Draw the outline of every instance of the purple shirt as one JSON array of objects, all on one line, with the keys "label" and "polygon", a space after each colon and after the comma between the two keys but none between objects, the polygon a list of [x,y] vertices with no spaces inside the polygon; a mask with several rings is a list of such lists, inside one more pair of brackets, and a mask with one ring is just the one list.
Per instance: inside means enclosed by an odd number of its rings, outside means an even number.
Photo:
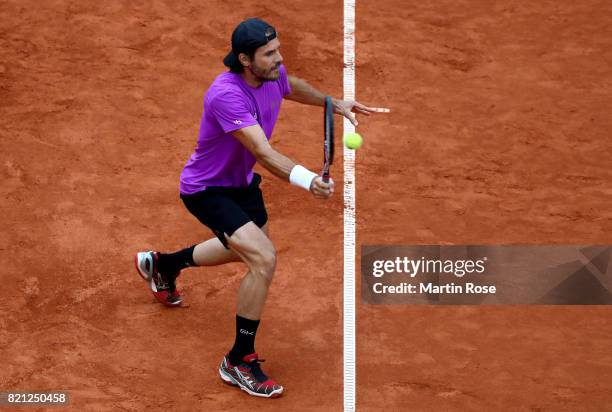
[{"label": "purple shirt", "polygon": [[282,100],[291,90],[285,68],[281,64],[279,78],[275,81],[267,81],[257,88],[250,87],[239,74],[225,72],[216,78],[204,97],[204,111],[200,127],[198,142],[195,152],[186,163],[180,178],[180,194],[192,194],[211,186],[245,187],[249,185],[253,177],[253,168],[257,160],[230,132],[259,123],[269,141],[277,120]]}]

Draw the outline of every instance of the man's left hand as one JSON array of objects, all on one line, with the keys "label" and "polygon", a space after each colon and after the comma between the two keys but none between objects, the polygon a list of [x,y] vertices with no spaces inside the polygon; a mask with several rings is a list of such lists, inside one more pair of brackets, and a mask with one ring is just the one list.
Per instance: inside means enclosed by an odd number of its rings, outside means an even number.
[{"label": "man's left hand", "polygon": [[355,127],[359,124],[352,113],[361,114],[368,116],[372,113],[387,113],[391,110],[383,108],[375,108],[366,106],[356,101],[352,100],[343,100],[333,99],[334,107],[334,113],[342,115],[348,119]]}]

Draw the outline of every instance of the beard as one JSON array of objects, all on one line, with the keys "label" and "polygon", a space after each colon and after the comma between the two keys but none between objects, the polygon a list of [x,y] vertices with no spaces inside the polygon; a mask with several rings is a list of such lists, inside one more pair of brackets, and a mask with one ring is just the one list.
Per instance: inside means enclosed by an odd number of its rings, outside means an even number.
[{"label": "beard", "polygon": [[268,81],[273,81],[277,80],[280,76],[280,71],[279,69],[280,65],[272,66],[269,70],[265,70],[258,66],[254,64],[248,67],[252,74],[259,80],[263,82]]}]

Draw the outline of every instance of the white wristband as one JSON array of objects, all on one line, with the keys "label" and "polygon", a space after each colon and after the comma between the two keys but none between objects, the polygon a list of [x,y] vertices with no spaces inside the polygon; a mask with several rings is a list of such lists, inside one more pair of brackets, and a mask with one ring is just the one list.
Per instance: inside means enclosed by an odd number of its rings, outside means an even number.
[{"label": "white wristband", "polygon": [[291,171],[289,178],[291,184],[301,187],[309,191],[313,178],[317,177],[318,175],[312,172],[304,167],[300,165],[296,165]]}]

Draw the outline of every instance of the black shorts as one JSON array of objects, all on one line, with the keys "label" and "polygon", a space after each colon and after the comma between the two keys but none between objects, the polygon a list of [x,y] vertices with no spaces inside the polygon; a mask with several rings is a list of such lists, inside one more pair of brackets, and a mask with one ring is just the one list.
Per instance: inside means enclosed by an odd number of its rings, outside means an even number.
[{"label": "black shorts", "polygon": [[199,221],[212,230],[226,248],[229,249],[225,235],[230,236],[239,228],[251,221],[261,228],[266,224],[268,218],[262,193],[259,187],[261,180],[261,176],[255,172],[251,183],[248,187],[242,188],[220,187],[208,187],[204,190],[190,195],[180,194],[181,198],[187,208]]}]

